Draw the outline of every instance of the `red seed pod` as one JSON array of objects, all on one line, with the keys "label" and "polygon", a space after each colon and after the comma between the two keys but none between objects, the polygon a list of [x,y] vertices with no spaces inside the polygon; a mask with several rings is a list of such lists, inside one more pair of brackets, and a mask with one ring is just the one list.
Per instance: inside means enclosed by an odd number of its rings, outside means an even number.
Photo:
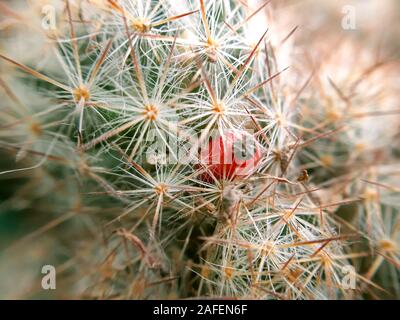
[{"label": "red seed pod", "polygon": [[209,141],[202,149],[200,155],[200,162],[207,167],[207,171],[200,177],[205,181],[213,181],[213,176],[217,179],[232,179],[238,176],[246,176],[253,173],[261,157],[261,152],[258,142],[251,135],[244,131],[229,131],[215,137],[210,137]]}]

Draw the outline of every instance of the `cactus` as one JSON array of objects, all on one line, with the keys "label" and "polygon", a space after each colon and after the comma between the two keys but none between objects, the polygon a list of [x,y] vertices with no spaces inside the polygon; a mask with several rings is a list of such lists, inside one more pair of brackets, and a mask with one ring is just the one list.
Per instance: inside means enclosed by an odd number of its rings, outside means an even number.
[{"label": "cactus", "polygon": [[[399,298],[400,192],[398,177],[400,112],[395,107],[399,84],[397,60],[376,59],[369,49],[360,50],[355,40],[343,41],[334,50],[312,43],[313,55],[297,55],[306,45],[293,40],[297,29],[275,15],[280,10],[272,1],[201,0],[119,0],[49,1],[30,3],[25,12],[14,4],[0,4],[0,12],[10,24],[5,29],[0,52],[1,64],[0,141],[5,202],[1,206],[4,223],[21,223],[21,231],[4,233],[7,240],[0,266],[14,266],[14,275],[30,273],[21,267],[21,261],[33,265],[34,258],[23,254],[28,248],[44,264],[55,264],[57,271],[57,285],[64,290],[52,294],[59,298],[120,299],[232,298],[247,299],[366,299]],[[40,289],[39,275],[32,275],[22,288],[4,288],[3,297],[42,297],[49,293]],[[15,43],[21,34],[36,40],[35,54],[22,42],[24,52],[16,52]],[[46,21],[41,20],[44,6],[51,9]],[[29,31],[18,30],[24,24],[30,26]],[[358,54],[358,62],[348,60]]]}]

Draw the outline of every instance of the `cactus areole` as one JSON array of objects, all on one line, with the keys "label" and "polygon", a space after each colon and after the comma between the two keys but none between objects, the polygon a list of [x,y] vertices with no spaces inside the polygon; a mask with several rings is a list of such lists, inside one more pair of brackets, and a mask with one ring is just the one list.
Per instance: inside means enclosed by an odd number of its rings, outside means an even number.
[{"label": "cactus areole", "polygon": [[254,137],[244,131],[228,131],[215,136],[210,137],[207,143],[202,147],[200,155],[200,162],[205,169],[205,172],[201,175],[202,180],[210,182],[216,179],[233,179],[237,177],[244,177],[254,172],[261,158],[261,153],[259,145]]}]

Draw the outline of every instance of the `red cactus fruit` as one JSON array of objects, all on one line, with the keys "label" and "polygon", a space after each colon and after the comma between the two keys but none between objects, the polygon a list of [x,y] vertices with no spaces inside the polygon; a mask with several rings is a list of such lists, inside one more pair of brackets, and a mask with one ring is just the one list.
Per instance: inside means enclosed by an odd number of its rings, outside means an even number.
[{"label": "red cactus fruit", "polygon": [[202,180],[210,182],[215,178],[219,180],[224,179],[233,179],[239,176],[246,176],[254,172],[258,163],[261,158],[261,153],[259,145],[255,138],[246,132],[244,131],[229,131],[215,137],[210,137],[209,141],[202,149],[200,155],[200,162],[208,169],[201,177]]}]

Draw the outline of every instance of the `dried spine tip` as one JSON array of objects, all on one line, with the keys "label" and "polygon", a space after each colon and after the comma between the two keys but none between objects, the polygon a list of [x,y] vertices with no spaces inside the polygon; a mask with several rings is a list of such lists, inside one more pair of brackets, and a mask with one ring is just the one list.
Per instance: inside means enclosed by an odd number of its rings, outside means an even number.
[{"label": "dried spine tip", "polygon": [[74,89],[73,92],[74,99],[78,102],[82,100],[84,101],[88,101],[90,97],[90,93],[89,89],[85,86],[84,85],[80,85],[80,86]]},{"label": "dried spine tip", "polygon": [[167,190],[167,185],[163,184],[165,183],[161,183],[157,185],[154,189],[157,194],[162,195],[160,194],[165,194],[165,193]]},{"label": "dried spine tip", "polygon": [[43,131],[43,130],[40,124],[36,122],[33,122],[32,124],[31,122],[30,129],[35,136],[39,136],[42,135]]},{"label": "dried spine tip", "polygon": [[156,120],[159,113],[159,109],[155,105],[151,104],[145,106],[145,110],[143,113],[146,118],[147,119],[151,121],[152,121]]},{"label": "dried spine tip", "polygon": [[378,247],[382,250],[386,252],[396,252],[397,248],[396,243],[393,241],[389,239],[383,239],[379,241]]},{"label": "dried spine tip", "polygon": [[145,33],[149,31],[150,31],[151,27],[150,22],[145,18],[137,18],[132,20],[130,26],[136,31],[140,33]]},{"label": "dried spine tip", "polygon": [[206,49],[206,53],[208,61],[212,63],[216,63],[218,59],[217,56],[217,52],[219,45],[214,39],[210,38],[207,39]]},{"label": "dried spine tip", "polygon": [[212,110],[212,111],[220,115],[223,115],[225,112],[226,111],[225,106],[222,102],[217,102],[213,105]]}]

